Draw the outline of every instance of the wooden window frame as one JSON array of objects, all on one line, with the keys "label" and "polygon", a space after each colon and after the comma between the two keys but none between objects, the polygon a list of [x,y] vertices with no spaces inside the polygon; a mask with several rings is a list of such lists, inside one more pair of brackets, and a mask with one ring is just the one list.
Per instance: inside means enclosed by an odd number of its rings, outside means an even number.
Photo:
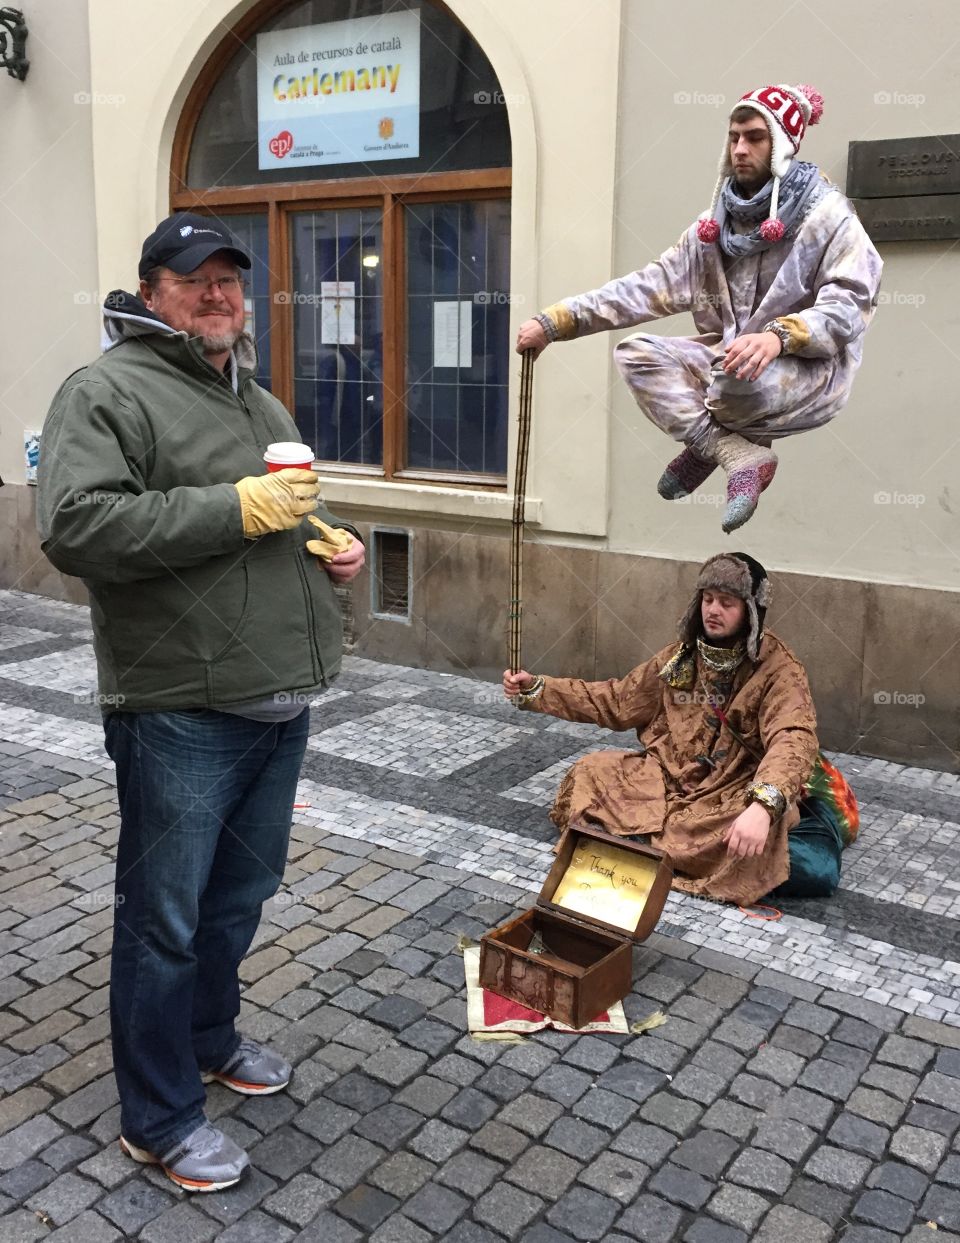
[{"label": "wooden window frame", "polygon": [[[506,491],[507,475],[413,469],[406,466],[406,273],[403,208],[405,204],[511,198],[512,170],[508,167],[292,182],[199,189],[189,188],[187,177],[189,157],[200,114],[212,88],[242,44],[246,45],[278,10],[276,0],[260,0],[215,47],[188,94],[176,128],[170,164],[169,195],[170,211],[207,212],[224,216],[266,213],[270,275],[270,313],[271,377],[274,394],[291,412],[294,408],[294,321],[292,300],[276,296],[294,287],[290,241],[290,217],[295,211],[382,207],[382,271],[388,275],[383,281],[383,460],[381,468],[350,463],[322,462],[324,472],[394,481],[406,481],[491,491]],[[429,1],[458,20],[440,0]]]}]

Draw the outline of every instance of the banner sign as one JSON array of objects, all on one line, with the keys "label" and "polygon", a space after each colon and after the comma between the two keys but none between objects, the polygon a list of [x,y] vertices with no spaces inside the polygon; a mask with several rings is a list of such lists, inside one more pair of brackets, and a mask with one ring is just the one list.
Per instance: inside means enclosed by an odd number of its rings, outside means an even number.
[{"label": "banner sign", "polygon": [[418,11],[397,11],[383,15],[270,32],[257,35],[258,168],[273,169],[298,165],[323,165],[417,157],[419,153],[420,69],[420,24]]}]

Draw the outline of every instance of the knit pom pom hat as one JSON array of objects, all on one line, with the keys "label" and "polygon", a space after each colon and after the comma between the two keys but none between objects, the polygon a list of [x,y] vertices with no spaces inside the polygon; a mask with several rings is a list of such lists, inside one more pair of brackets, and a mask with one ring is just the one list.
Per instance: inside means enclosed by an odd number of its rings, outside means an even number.
[{"label": "knit pom pom hat", "polygon": [[764,567],[747,553],[720,553],[704,563],[699,573],[693,598],[686,612],[678,624],[678,634],[681,641],[688,648],[694,647],[698,638],[702,636],[701,607],[702,591],[710,589],[731,594],[744,600],[747,608],[747,628],[746,643],[747,653],[752,660],[757,661],[766,611],[772,599],[771,587]]},{"label": "knit pom pom hat", "polygon": [[[808,125],[817,125],[823,111],[823,97],[810,85],[793,86],[778,84],[765,86],[745,94],[738,102],[735,109],[746,105],[763,117],[769,129],[772,143],[770,165],[774,182],[772,191],[769,217],[760,226],[760,235],[768,242],[780,241],[784,233],[784,226],[777,217],[780,182],[798,151]],[[729,140],[725,138],[717,180],[708,214],[699,220],[697,230],[698,239],[705,244],[715,243],[720,235],[720,227],[715,217],[718,202],[725,180],[733,176]]]}]

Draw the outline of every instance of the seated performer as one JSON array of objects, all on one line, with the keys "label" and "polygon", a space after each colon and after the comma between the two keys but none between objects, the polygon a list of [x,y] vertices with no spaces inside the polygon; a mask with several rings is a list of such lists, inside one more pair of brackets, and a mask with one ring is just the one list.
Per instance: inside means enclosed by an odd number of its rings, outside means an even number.
[{"label": "seated performer", "polygon": [[746,553],[715,555],[701,567],[694,596],[679,626],[680,643],[668,646],[620,680],[593,682],[504,672],[504,692],[521,708],[616,730],[637,729],[640,751],[605,750],[581,758],[566,773],[550,815],[559,830],[580,824],[620,836],[642,835],[673,859],[675,889],[745,905],[754,903],[786,880],[789,873],[787,834],[798,822],[797,799],[811,773],[818,750],[814,711],[805,671],[795,656],[777,637],[762,630],[771,591],[764,568]]},{"label": "seated performer", "polygon": [[812,164],[794,159],[807,126],[819,120],[823,101],[810,87],[766,86],[745,95],[732,112],[710,216],[700,219],[658,260],[595,291],[567,298],[520,326],[517,350],[541,352],[549,342],[631,326],[690,310],[699,336],[685,338],[638,334],[620,341],[613,355],[641,410],[662,430],[686,447],[666,468],[657,486],[660,496],[673,501],[693,493],[719,465],[727,474],[727,503],[721,525],[727,533],[743,525],[754,513],[761,493],[772,481],[778,462],[770,441],[822,426],[845,405],[861,358],[863,334],[874,313],[882,263],[847,198]]}]

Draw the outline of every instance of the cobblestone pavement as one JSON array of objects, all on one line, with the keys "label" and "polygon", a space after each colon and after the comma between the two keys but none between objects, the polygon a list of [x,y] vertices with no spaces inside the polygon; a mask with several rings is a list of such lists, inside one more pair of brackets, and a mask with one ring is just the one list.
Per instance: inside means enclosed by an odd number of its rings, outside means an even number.
[{"label": "cobblestone pavement", "polygon": [[335,690],[316,699],[285,884],[268,908],[244,970],[243,1030],[276,1046],[297,1065],[288,1093],[248,1100],[213,1086],[207,1112],[250,1152],[255,1172],[229,1192],[187,1198],[157,1171],[135,1166],[119,1152],[106,1006],[117,811],[99,721],[86,609],[0,591],[0,1047],[0,1241],[141,1239],[149,1243],[315,1241],[564,1243],[568,1240],[800,1243],[960,1240],[960,786],[956,777],[853,756],[838,757],[861,799],[864,829],[846,858],[843,888],[830,902],[790,902],[776,923],[712,903],[671,895],[658,932],[636,953],[634,989],[625,1003],[630,1020],[663,1008],[669,1022],[646,1036],[573,1036],[544,1032],[516,1045],[474,1042],[467,1034],[462,963],[455,946],[530,903],[543,878],[554,836],[545,811],[559,776],[574,757],[598,746],[630,746],[630,738],[516,713],[489,683],[351,658]]}]

